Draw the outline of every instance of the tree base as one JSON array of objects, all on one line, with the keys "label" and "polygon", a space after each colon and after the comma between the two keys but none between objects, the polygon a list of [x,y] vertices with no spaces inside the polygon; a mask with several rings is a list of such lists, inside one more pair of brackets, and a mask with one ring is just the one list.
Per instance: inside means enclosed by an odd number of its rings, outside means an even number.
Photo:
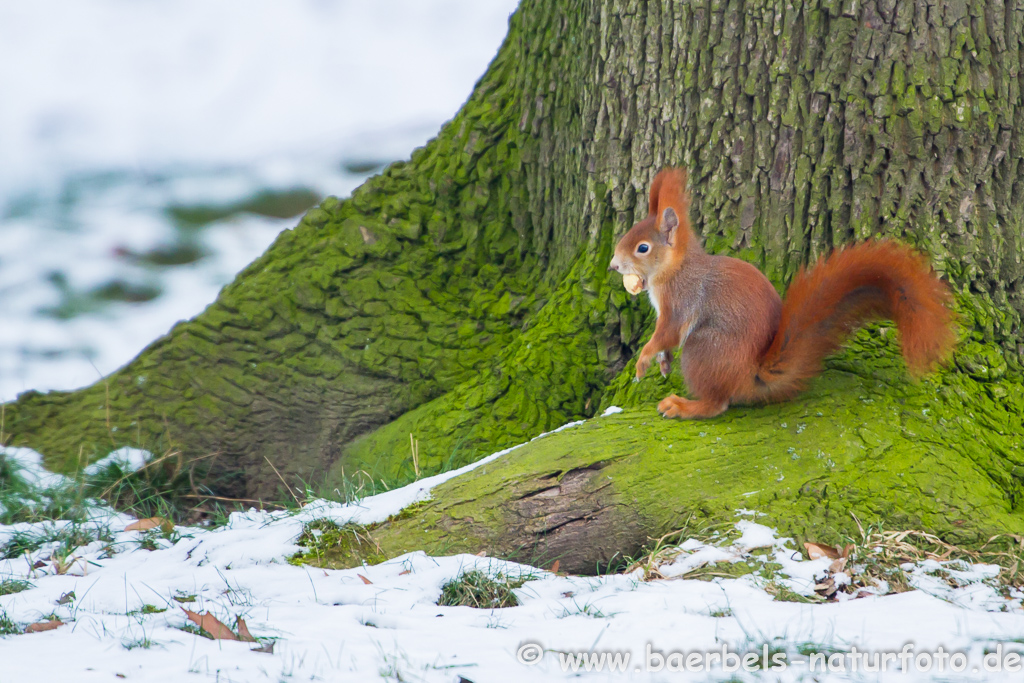
[{"label": "tree base", "polygon": [[1018,447],[1024,430],[1018,406],[1024,403],[1024,386],[1007,381],[979,382],[962,372],[947,372],[911,384],[894,356],[863,375],[839,369],[841,358],[797,400],[768,406],[736,407],[712,420],[685,422],[660,418],[652,404],[605,417],[536,440],[433,490],[431,498],[380,524],[360,529],[355,541],[327,552],[318,564],[338,568],[376,562],[417,549],[436,554],[483,551],[545,568],[558,559],[561,570],[583,574],[603,572],[638,554],[653,540],[675,529],[711,527],[734,522],[740,508],[765,514],[759,520],[796,539],[838,544],[870,525],[891,529],[919,529],[966,547],[983,544],[996,534],[1024,533],[1024,516],[1020,508],[1024,467]]}]

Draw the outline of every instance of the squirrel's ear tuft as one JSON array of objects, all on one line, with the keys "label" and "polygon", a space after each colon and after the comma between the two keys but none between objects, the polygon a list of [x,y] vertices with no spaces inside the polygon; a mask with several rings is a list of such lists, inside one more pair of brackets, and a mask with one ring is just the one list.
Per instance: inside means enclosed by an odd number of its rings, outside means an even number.
[{"label": "squirrel's ear tuft", "polygon": [[687,191],[687,176],[686,171],[680,168],[673,168],[669,167],[661,170],[655,177],[651,185],[649,200],[649,216],[658,216],[664,208],[670,205],[676,207],[677,211],[681,208],[685,209],[689,202]]},{"label": "squirrel's ear tuft", "polygon": [[662,214],[659,228],[662,235],[669,246],[674,246],[677,230],[679,226],[679,217],[675,210],[670,206],[665,208]]},{"label": "squirrel's ear tuft", "polygon": [[657,216],[658,212],[660,197],[661,187],[669,169],[664,169],[657,174],[652,182],[649,195],[649,216]]}]

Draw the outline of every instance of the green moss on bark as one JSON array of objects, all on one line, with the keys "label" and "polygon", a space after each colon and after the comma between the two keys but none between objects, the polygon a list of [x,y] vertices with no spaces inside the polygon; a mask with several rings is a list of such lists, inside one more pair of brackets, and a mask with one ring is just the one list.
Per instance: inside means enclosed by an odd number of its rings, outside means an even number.
[{"label": "green moss on bark", "polygon": [[[979,380],[953,370],[911,383],[903,370],[894,346],[879,329],[862,332],[853,348],[830,362],[830,368],[801,399],[769,406],[733,408],[719,418],[698,423],[662,420],[641,391],[623,397],[644,405],[536,440],[489,464],[435,488],[432,501],[419,506],[415,515],[382,523],[366,531],[378,553],[391,557],[416,549],[437,553],[485,551],[546,566],[557,558],[568,571],[594,572],[638,551],[652,539],[689,523],[703,526],[730,522],[741,507],[767,513],[763,521],[802,541],[839,542],[843,536],[857,536],[858,524],[924,530],[965,546],[977,546],[999,533],[1018,533],[1024,524],[1021,505],[1024,500],[1024,386],[1005,379]],[[340,548],[322,556],[324,566],[352,566],[368,558]],[[567,543],[587,525],[599,543]]]}]

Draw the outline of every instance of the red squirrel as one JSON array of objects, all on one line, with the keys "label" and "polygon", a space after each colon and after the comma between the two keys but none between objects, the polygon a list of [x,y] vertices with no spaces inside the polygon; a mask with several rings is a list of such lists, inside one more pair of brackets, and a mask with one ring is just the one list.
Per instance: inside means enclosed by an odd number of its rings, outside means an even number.
[{"label": "red squirrel", "polygon": [[707,254],[689,226],[686,175],[682,169],[667,168],[658,173],[651,185],[648,216],[631,228],[618,243],[609,268],[622,274],[633,295],[645,289],[657,314],[656,330],[641,352],[636,367],[636,379],[642,378],[656,357],[664,376],[671,368],[673,350],[679,347],[683,377],[695,401],[670,395],[657,405],[663,417],[708,418],[722,414],[731,404],[780,401],[793,397],[821,370],[822,361],[862,324],[876,319],[892,319],[900,332],[904,357],[911,373],[920,374],[947,360],[955,343],[950,291],[931,269],[925,256],[905,246],[882,239],[839,249],[807,271],[801,269],[782,300],[768,279],[753,265],[735,258]]}]

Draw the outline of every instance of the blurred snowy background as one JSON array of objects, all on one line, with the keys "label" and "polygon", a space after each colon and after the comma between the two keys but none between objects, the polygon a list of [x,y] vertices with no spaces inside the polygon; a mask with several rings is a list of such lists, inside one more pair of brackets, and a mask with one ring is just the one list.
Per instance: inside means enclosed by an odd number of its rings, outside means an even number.
[{"label": "blurred snowy background", "polygon": [[0,0],[0,401],[10,400],[23,390],[75,389],[117,369],[179,320],[197,315],[238,272],[258,255],[309,206],[328,194],[343,196],[390,161],[406,158],[458,110],[498,49],[518,0],[31,0]]}]

